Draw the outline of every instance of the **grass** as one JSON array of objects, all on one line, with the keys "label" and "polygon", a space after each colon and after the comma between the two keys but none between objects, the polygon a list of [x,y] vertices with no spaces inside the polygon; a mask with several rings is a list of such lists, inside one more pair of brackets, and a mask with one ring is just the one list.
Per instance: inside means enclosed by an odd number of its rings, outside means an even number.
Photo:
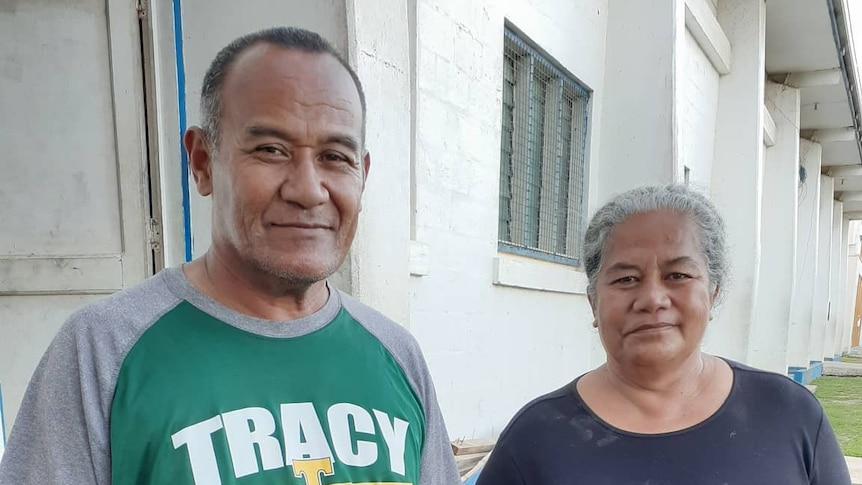
[{"label": "grass", "polygon": [[816,379],[811,384],[817,386],[815,396],[819,399],[834,430],[844,454],[848,456],[862,457],[862,377],[834,377],[830,376]]},{"label": "grass", "polygon": [[841,358],[841,362],[853,363],[862,364],[862,358],[858,357],[844,356],[842,357]]}]

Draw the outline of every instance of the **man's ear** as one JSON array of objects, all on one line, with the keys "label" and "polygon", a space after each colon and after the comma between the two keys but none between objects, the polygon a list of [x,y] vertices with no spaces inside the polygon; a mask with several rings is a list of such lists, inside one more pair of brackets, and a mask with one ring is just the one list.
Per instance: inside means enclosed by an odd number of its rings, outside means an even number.
[{"label": "man's ear", "polygon": [[184,135],[183,142],[187,153],[189,164],[189,168],[193,176],[198,193],[203,196],[209,196],[212,192],[213,187],[212,172],[213,154],[206,136],[200,127],[195,126],[188,129]]},{"label": "man's ear", "polygon": [[363,168],[363,189],[364,191],[365,182],[367,179],[371,166],[371,158],[370,153],[366,150],[364,154],[362,162]]}]

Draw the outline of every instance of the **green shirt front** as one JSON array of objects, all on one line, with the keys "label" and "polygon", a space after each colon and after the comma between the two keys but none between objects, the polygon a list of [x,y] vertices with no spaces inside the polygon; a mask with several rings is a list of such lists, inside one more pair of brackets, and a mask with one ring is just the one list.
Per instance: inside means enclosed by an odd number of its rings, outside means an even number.
[{"label": "green shirt front", "polygon": [[232,483],[298,485],[345,483],[418,483],[420,450],[425,436],[423,410],[400,367],[379,341],[342,309],[331,323],[308,334],[292,338],[265,337],[235,328],[184,302],[163,316],[143,334],[126,357],[119,374],[111,414],[113,484],[213,484]]}]

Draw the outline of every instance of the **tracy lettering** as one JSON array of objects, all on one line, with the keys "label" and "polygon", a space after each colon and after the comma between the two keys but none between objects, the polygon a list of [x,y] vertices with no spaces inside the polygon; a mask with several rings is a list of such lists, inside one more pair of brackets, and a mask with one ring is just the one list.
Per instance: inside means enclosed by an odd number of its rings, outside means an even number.
[{"label": "tracy lettering", "polygon": [[359,433],[376,436],[375,421],[388,451],[390,472],[405,476],[406,439],[409,423],[378,410],[368,411],[352,403],[337,403],[328,408],[325,419],[332,442],[328,440],[313,403],[282,403],[280,407],[281,443],[275,436],[277,425],[273,414],[265,408],[251,407],[226,412],[182,429],[171,436],[174,449],[185,447],[195,485],[222,485],[213,439],[214,434],[223,430],[226,439],[235,477],[239,478],[261,472],[258,461],[264,471],[291,466],[294,477],[304,479],[306,485],[321,485],[321,476],[333,476],[336,461],[350,467],[366,467],[377,463],[379,455],[378,442],[360,439],[354,434]]}]

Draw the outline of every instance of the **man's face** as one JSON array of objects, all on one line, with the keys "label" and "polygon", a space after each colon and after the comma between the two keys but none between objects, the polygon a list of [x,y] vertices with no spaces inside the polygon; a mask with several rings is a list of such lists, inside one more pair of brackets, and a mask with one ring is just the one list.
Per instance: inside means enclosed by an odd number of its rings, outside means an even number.
[{"label": "man's face", "polygon": [[199,193],[213,196],[213,247],[221,254],[251,269],[260,270],[295,284],[310,284],[324,279],[336,271],[345,258],[355,234],[365,180],[370,164],[370,157],[363,153],[361,134],[363,121],[359,95],[351,76],[332,55],[289,50],[267,44],[259,44],[242,53],[230,68],[221,91],[222,106],[218,143],[210,153],[208,169],[195,174]]}]

